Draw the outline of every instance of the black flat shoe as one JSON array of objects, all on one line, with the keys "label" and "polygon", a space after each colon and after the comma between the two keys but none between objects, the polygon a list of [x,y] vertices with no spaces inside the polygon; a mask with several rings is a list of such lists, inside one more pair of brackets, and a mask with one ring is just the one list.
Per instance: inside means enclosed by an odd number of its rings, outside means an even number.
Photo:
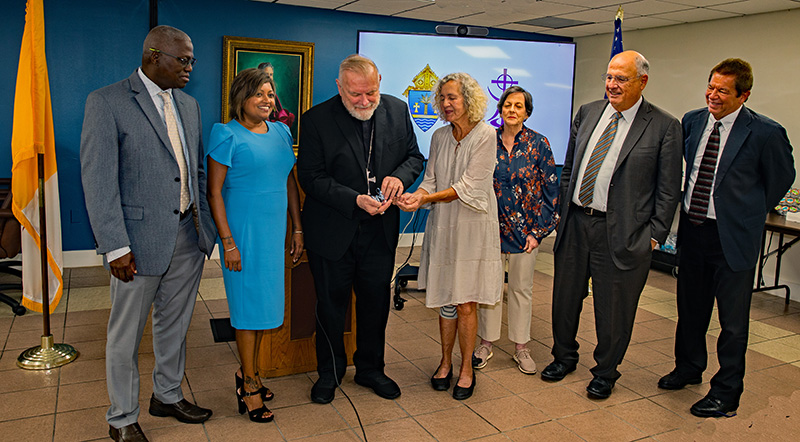
[{"label": "black flat shoe", "polygon": [[737,415],[736,411],[738,408],[738,402],[727,402],[710,395],[708,395],[693,405],[690,410],[691,414],[700,417],[712,417],[716,418],[721,417],[732,417]]},{"label": "black flat shoe", "polygon": [[674,370],[661,378],[658,382],[658,387],[662,389],[671,390],[679,390],[690,384],[694,385],[702,383],[702,376],[692,376],[680,374],[677,370]]},{"label": "black flat shoe", "polygon": [[320,377],[311,388],[311,400],[316,403],[323,404],[329,403],[334,399],[337,386],[337,382],[332,378]]},{"label": "black flat shoe", "polygon": [[271,422],[274,418],[274,414],[262,403],[262,407],[253,410],[249,410],[244,400],[245,397],[259,396],[261,395],[260,391],[247,392],[242,389],[236,391],[239,415],[247,412],[249,418],[252,422],[263,423]]},{"label": "black flat shoe", "polygon": [[[268,387],[262,386],[258,391],[262,396],[262,401],[269,401],[273,399],[274,395]],[[236,389],[243,389],[244,382],[243,378],[239,376],[237,371],[235,374],[235,383]]]},{"label": "black flat shoe", "polygon": [[596,376],[591,380],[586,389],[588,393],[591,398],[600,399],[605,399],[609,397],[615,384],[616,381]]},{"label": "black flat shoe", "polygon": [[577,365],[567,365],[566,363],[556,360],[555,360],[546,367],[541,373],[541,377],[543,380],[557,382],[555,381],[560,381],[569,373],[575,371]]},{"label": "black flat shoe", "polygon": [[476,378],[475,373],[473,373],[472,384],[468,387],[461,387],[456,384],[453,389],[452,395],[454,399],[459,400],[464,400],[470,398],[473,394],[476,383]]},{"label": "black flat shoe", "polygon": [[450,383],[453,375],[452,364],[446,377],[442,378],[438,378],[434,377],[438,369],[431,378],[431,384],[434,390],[439,391],[447,391],[450,387]]}]

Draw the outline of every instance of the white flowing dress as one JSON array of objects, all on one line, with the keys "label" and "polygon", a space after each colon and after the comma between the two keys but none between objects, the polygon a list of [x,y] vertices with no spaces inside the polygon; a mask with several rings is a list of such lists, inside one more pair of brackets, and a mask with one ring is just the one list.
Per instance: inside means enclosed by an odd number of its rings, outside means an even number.
[{"label": "white flowing dress", "polygon": [[493,175],[496,163],[496,130],[484,122],[480,122],[465,138],[458,142],[453,137],[451,124],[440,128],[432,136],[429,159],[423,181],[419,187],[431,194],[453,187],[459,198],[449,203],[432,203],[429,207],[431,211],[427,222],[422,249],[418,282],[420,289],[427,289],[426,304],[430,308],[473,302],[484,304],[496,304],[500,299],[503,284],[497,203],[493,187]]}]

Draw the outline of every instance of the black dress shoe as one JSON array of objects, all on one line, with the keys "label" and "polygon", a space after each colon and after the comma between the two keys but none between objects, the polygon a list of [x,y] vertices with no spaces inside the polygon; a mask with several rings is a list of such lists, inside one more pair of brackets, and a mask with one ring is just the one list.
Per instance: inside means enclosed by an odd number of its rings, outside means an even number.
[{"label": "black dress shoe", "polygon": [[332,378],[324,377],[320,377],[313,386],[311,390],[311,400],[316,403],[323,404],[329,403],[334,399],[337,386],[337,382]]},{"label": "black dress shoe", "polygon": [[154,416],[161,417],[173,416],[180,422],[193,424],[202,423],[208,420],[212,414],[212,410],[200,407],[184,399],[174,404],[164,404],[153,395],[150,401],[149,413]]},{"label": "black dress shoe", "polygon": [[454,399],[459,400],[464,400],[470,398],[473,394],[476,383],[476,377],[474,371],[471,385],[468,387],[461,387],[457,384],[454,386],[452,395]]},{"label": "black dress shoe", "polygon": [[609,397],[615,384],[616,381],[596,376],[591,380],[586,389],[590,397],[601,399],[605,399]]},{"label": "black dress shoe", "polygon": [[357,374],[353,377],[356,384],[369,388],[370,388],[379,396],[386,399],[394,399],[400,396],[401,392],[399,386],[390,378],[383,373],[376,372],[365,375]]},{"label": "black dress shoe", "polygon": [[541,372],[541,376],[543,380],[552,381],[559,381],[563,379],[568,373],[575,371],[577,365],[567,365],[566,363],[556,360],[551,363]]},{"label": "black dress shoe", "polygon": [[677,370],[674,370],[661,378],[658,382],[658,387],[662,389],[671,390],[679,390],[690,384],[694,385],[702,383],[702,376],[692,376],[680,374]]},{"label": "black dress shoe", "polygon": [[700,417],[732,417],[737,415],[736,411],[738,408],[738,402],[726,402],[710,395],[708,395],[693,405],[690,410],[691,414]]},{"label": "black dress shoe", "polygon": [[148,439],[147,439],[138,423],[134,423],[118,429],[109,425],[109,435],[113,440],[121,442],[148,442]]},{"label": "black dress shoe", "polygon": [[453,375],[452,364],[446,377],[442,378],[436,378],[434,377],[438,369],[431,378],[431,384],[434,390],[439,391],[445,391],[449,389],[451,380]]}]

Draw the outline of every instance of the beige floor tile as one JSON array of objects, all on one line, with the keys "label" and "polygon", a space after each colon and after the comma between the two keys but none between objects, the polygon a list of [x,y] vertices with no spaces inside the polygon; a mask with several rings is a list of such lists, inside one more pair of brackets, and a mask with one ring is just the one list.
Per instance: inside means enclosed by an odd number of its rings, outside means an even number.
[{"label": "beige floor tile", "polygon": [[783,344],[782,341],[787,338],[783,338],[750,345],[749,350],[758,352],[784,362],[792,363],[793,362],[800,361],[800,348],[796,348],[790,345]]},{"label": "beige floor tile", "polygon": [[473,411],[466,407],[459,407],[416,417],[417,422],[426,430],[438,441],[442,442],[461,441],[472,439],[497,433],[496,429],[485,421]]},{"label": "beige floor tile", "polygon": [[681,427],[686,423],[685,419],[681,416],[666,409],[647,399],[643,399],[621,404],[606,409],[606,411],[616,416],[646,434],[652,435],[667,432]]},{"label": "beige floor tile", "polygon": [[774,339],[784,337],[792,334],[793,333],[784,329],[767,324],[759,321],[751,320],[749,324],[749,329],[750,333],[768,339]]},{"label": "beige floor tile", "polygon": [[234,374],[239,366],[238,362],[233,364],[206,366],[207,367],[189,368],[185,369],[185,375],[193,391],[213,390],[228,385],[232,386],[233,378]]},{"label": "beige floor tile", "polygon": [[[528,375],[520,372],[515,363],[513,367],[500,370],[485,372],[486,376],[498,383],[508,390],[515,394],[523,393],[551,387],[551,384],[543,381],[539,375]],[[539,369],[543,368],[541,363]]]},{"label": "beige floor tile", "polygon": [[105,415],[108,407],[96,407],[94,408],[84,409],[60,413],[56,416],[55,423],[55,427],[53,440],[57,442],[65,441],[63,442],[82,441],[96,439],[108,439],[109,426],[105,418]]},{"label": "beige floor tile", "polygon": [[48,387],[33,390],[19,391],[0,394],[0,420],[10,420],[43,415],[48,414],[52,415],[56,407],[57,387]]},{"label": "beige floor tile", "polygon": [[303,442],[358,442],[364,440],[355,434],[361,435],[361,431],[358,427],[357,429],[349,429],[332,432],[300,439],[299,440]]},{"label": "beige floor tile", "polygon": [[52,440],[54,428],[54,415],[44,415],[35,417],[0,422],[0,435],[2,435],[3,440],[19,442],[35,442]]},{"label": "beige floor tile", "polygon": [[[105,380],[106,376],[105,359],[87,359],[85,360],[80,358],[60,368],[61,372],[60,374],[61,378],[60,381],[62,385],[85,382],[90,381]],[[140,360],[140,368],[141,366],[141,358]]]},{"label": "beige floor tile", "polygon": [[108,407],[110,403],[108,396],[107,387],[105,379],[101,380],[70,384],[61,386],[58,397],[59,397],[57,408],[58,413],[96,407]]},{"label": "beige floor tile", "polygon": [[[220,309],[224,305],[224,311],[227,311],[227,302],[223,280],[220,276],[219,278],[203,278],[198,289],[198,299],[201,299],[207,302],[212,301],[223,301],[221,302],[216,302]],[[223,311],[223,310],[212,310],[212,312]]]},{"label": "beige floor tile", "polygon": [[[183,425],[164,430],[168,431],[174,428],[179,430],[186,427],[193,427],[201,430],[204,429],[208,436],[208,440],[216,442],[231,441],[255,441],[276,442],[285,440],[281,434],[275,422],[267,423],[258,423],[250,422],[246,415],[240,416],[217,416],[216,411],[213,417],[201,426],[197,425]],[[199,437],[193,440],[206,440],[203,438]]]},{"label": "beige floor tile", "polygon": [[150,441],[157,442],[161,441],[180,442],[190,442],[207,440],[208,438],[204,425],[192,425],[182,424],[175,421],[175,425],[146,430],[146,435]]},{"label": "beige floor tile", "polygon": [[[59,381],[58,370],[24,370],[17,368],[11,370],[5,371],[0,374],[2,380],[0,383],[0,393],[19,392],[23,392],[31,390],[44,388],[57,387]],[[4,420],[1,415],[0,420]]]},{"label": "beige floor tile", "polygon": [[[419,423],[414,420],[409,418],[405,418],[367,426],[365,430],[367,438],[371,441],[382,442],[426,442],[435,440]],[[361,436],[361,432],[359,428],[354,428],[355,433]]]},{"label": "beige floor tile", "polygon": [[536,424],[550,419],[546,414],[517,396],[510,396],[502,398],[494,399],[478,403],[470,404],[469,407],[496,428],[504,432],[519,428]]},{"label": "beige floor tile", "polygon": [[541,410],[550,417],[555,419],[564,417],[597,409],[598,405],[585,398],[585,397],[566,387],[558,386],[550,388],[518,395],[523,399],[535,407]]},{"label": "beige floor tile", "polygon": [[573,390],[576,394],[584,396],[597,406],[601,408],[609,407],[615,405],[640,399],[643,397],[635,392],[620,384],[616,385],[613,389],[610,397],[605,399],[596,399],[588,395],[586,388],[589,382],[574,382],[576,383],[566,384],[565,387]]},{"label": "beige floor tile", "polygon": [[343,418],[332,405],[308,404],[285,408],[281,410],[280,414],[276,414],[275,421],[281,433],[287,440],[298,439],[304,437],[342,430],[348,428],[347,424]]},{"label": "beige floor tile", "polygon": [[393,380],[402,388],[412,385],[428,383],[430,376],[418,369],[415,365],[408,361],[404,361],[385,365],[384,373]]},{"label": "beige floor tile", "polygon": [[396,400],[397,404],[411,416],[416,416],[422,414],[426,414],[451,408],[462,406],[461,402],[453,399],[450,391],[435,391],[429,383],[405,387],[400,397]]},{"label": "beige floor tile", "polygon": [[584,440],[557,421],[550,421],[512,431],[504,434],[514,442],[575,442]]},{"label": "beige floor tile", "polygon": [[595,410],[589,412],[568,417],[559,420],[560,423],[587,441],[630,441],[639,439],[647,435],[605,410]]},{"label": "beige floor tile", "polygon": [[111,305],[110,294],[108,283],[101,286],[97,286],[76,288],[71,288],[68,293],[69,297],[69,309],[71,312],[80,311],[105,310],[110,309]]},{"label": "beige floor tile", "polygon": [[[197,368],[209,366],[238,364],[238,360],[232,350],[231,346],[227,342],[199,347],[191,347],[186,349],[186,368]],[[231,375],[231,382],[233,382],[233,375]]]},{"label": "beige floor tile", "polygon": [[675,359],[671,356],[666,355],[658,351],[654,350],[645,344],[634,344],[629,346],[628,351],[626,352],[623,364],[631,363],[635,364],[640,367],[646,367],[663,363],[669,362]]},{"label": "beige floor tile", "polygon": [[[234,390],[234,386],[231,378],[231,383],[224,388],[220,388],[212,390],[192,391],[188,389],[184,389],[186,399],[202,407],[209,408],[213,411],[213,419],[239,416],[238,411],[238,405]],[[275,412],[276,408],[272,402],[266,402],[267,407]],[[243,419],[246,419],[246,415]]]},{"label": "beige floor tile", "polygon": [[394,310],[393,312],[400,318],[407,322],[411,322],[411,323],[419,321],[434,319],[438,318],[438,310],[428,308],[422,303],[415,301],[409,300],[401,311]]},{"label": "beige floor tile", "polygon": [[332,404],[339,414],[343,417],[350,427],[356,428],[359,424],[359,417],[362,425],[367,425],[409,417],[408,414],[397,404],[395,400],[388,400],[380,397],[374,394],[364,394],[366,395],[352,396],[349,400],[341,395],[334,400]]},{"label": "beige floor tile", "polygon": [[413,360],[441,355],[441,345],[429,337],[425,337],[415,341],[404,341],[391,344],[392,348],[397,351],[403,356],[409,360]]}]

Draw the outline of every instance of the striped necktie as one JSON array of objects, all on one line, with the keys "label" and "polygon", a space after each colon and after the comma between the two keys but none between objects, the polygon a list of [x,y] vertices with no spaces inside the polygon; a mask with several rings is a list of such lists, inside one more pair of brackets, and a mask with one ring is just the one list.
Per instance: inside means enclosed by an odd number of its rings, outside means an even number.
[{"label": "striped necktie", "polygon": [[600,168],[616,135],[618,125],[618,121],[621,116],[621,112],[615,112],[612,116],[612,120],[605,129],[594,148],[585,169],[579,195],[579,200],[584,207],[589,206],[593,201],[593,197],[596,179]]},{"label": "striped necktie", "polygon": [[715,172],[718,158],[720,138],[719,128],[721,123],[717,121],[714,124],[713,129],[710,135],[699,167],[690,202],[688,214],[691,222],[696,225],[702,224],[707,218],[710,196],[713,186]]},{"label": "striped necktie", "polygon": [[181,212],[185,212],[189,206],[190,200],[190,195],[188,187],[188,172],[182,144],[178,128],[178,125],[173,106],[172,101],[168,92],[162,91],[157,94],[162,98],[164,105],[164,112],[169,138],[179,167],[181,187],[180,196],[180,208]]}]

